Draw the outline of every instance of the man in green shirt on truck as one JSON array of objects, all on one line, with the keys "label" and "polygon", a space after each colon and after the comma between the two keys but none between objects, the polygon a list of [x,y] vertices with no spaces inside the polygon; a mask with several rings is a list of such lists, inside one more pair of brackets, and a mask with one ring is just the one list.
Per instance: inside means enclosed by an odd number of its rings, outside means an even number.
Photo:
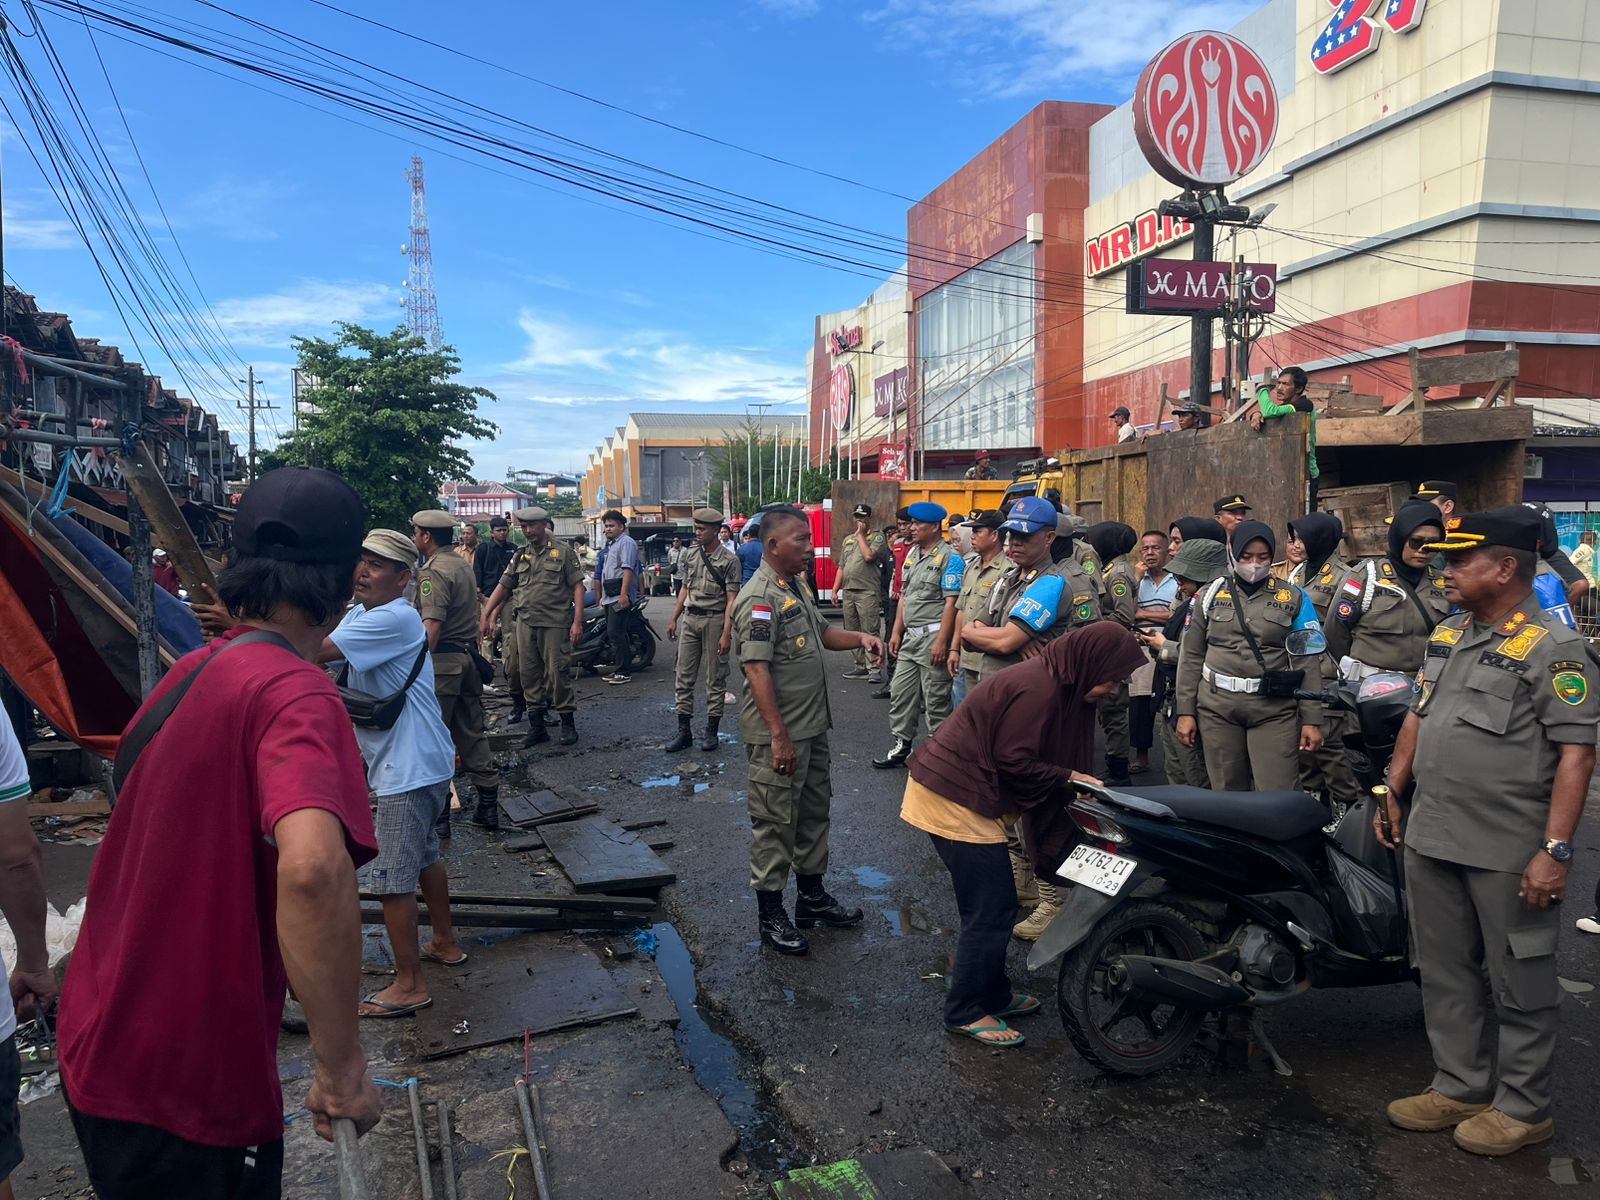
[{"label": "man in green shirt on truck", "polygon": [[1255,410],[1249,412],[1246,418],[1255,429],[1261,430],[1266,419],[1285,416],[1295,412],[1303,412],[1310,415],[1308,459],[1309,494],[1307,511],[1316,512],[1320,471],[1317,456],[1317,415],[1310,399],[1305,394],[1309,380],[1306,372],[1297,365],[1281,369],[1272,388],[1263,386],[1258,389]]}]

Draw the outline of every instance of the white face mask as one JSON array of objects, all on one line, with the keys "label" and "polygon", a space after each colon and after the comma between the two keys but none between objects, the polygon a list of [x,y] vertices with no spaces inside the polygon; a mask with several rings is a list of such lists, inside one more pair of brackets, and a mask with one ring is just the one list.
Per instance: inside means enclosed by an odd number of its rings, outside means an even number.
[{"label": "white face mask", "polygon": [[1266,580],[1271,573],[1271,564],[1255,564],[1235,563],[1235,573],[1242,582],[1254,584],[1260,583]]}]

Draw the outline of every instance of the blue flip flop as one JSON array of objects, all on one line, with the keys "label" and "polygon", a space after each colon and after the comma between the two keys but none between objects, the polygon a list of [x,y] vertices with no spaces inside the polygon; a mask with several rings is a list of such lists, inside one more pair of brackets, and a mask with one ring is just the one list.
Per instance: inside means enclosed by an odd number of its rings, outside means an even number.
[{"label": "blue flip flop", "polygon": [[[998,1025],[979,1028],[956,1026],[946,1026],[947,1032],[958,1036],[965,1037],[993,1048],[1011,1048],[1023,1045],[1026,1039],[1024,1035],[1010,1028],[1006,1022],[998,1017],[982,1019],[994,1019]],[[981,1035],[990,1033],[1007,1033],[1011,1035],[1008,1039],[996,1041]]]},{"label": "blue flip flop", "polygon": [[1029,1016],[1037,1014],[1042,1008],[1042,1002],[1036,997],[1021,993],[1014,993],[1011,1004],[994,1015],[999,1018],[1018,1016]]}]

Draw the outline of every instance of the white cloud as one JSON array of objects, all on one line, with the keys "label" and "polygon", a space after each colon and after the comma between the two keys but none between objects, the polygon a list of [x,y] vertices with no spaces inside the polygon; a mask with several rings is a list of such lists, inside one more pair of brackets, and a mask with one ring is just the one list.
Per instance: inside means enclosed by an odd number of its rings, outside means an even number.
[{"label": "white cloud", "polygon": [[1121,81],[1134,76],[1157,51],[1184,31],[1207,28],[1228,29],[1262,4],[1260,0],[1145,0],[1141,4],[1118,6],[1113,14],[1104,5],[1064,0],[889,0],[867,18],[890,28],[898,38],[920,45],[928,53],[954,61],[957,78],[978,92],[993,96],[1014,96],[1092,79]]},{"label": "white cloud", "polygon": [[308,280],[277,291],[256,296],[228,298],[213,305],[218,321],[233,342],[248,346],[285,346],[292,336],[317,336],[325,334],[337,321],[368,324],[385,331],[403,320],[396,288],[373,282]]},{"label": "white cloud", "polygon": [[4,220],[4,237],[8,247],[17,249],[50,250],[73,249],[83,245],[76,230],[66,219],[30,216],[8,211]]}]

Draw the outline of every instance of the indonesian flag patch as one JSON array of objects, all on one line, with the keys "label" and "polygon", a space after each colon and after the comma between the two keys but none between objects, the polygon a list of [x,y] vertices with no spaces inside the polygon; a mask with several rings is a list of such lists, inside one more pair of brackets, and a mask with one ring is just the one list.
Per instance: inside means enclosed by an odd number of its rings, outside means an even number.
[{"label": "indonesian flag patch", "polygon": [[750,640],[755,641],[770,641],[773,616],[773,610],[769,605],[752,605],[750,614],[751,619]]}]

